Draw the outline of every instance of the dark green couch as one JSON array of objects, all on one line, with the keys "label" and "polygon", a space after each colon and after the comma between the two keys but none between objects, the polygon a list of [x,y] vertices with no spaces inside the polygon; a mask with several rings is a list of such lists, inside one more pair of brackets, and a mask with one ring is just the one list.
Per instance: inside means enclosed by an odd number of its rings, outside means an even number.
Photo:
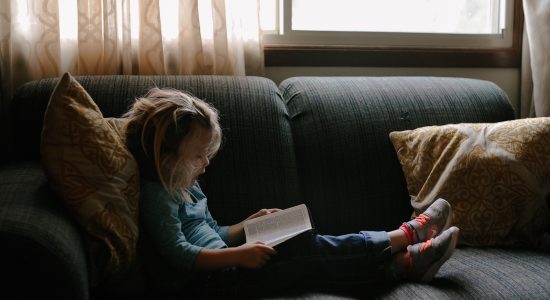
[{"label": "dark green couch", "polygon": [[[270,79],[255,77],[192,76],[86,76],[77,78],[97,103],[105,117],[119,117],[136,98],[154,86],[186,90],[211,103],[219,109],[225,138],[220,154],[213,159],[201,186],[209,198],[209,208],[222,224],[236,223],[261,207],[288,207],[304,201],[311,210],[316,226],[321,233],[338,234],[361,230],[390,230],[400,225],[412,212],[403,173],[388,136],[391,131],[410,129],[422,126],[464,122],[495,122],[514,118],[514,113],[505,93],[495,85],[485,81],[457,78],[411,77],[301,77],[287,79],[277,87]],[[39,143],[44,111],[57,79],[46,79],[25,84],[17,92],[10,106],[14,150],[0,167],[0,295],[12,291],[21,296],[40,297],[48,295],[55,299],[106,298],[110,292],[89,286],[85,247],[79,230],[59,200],[48,187],[39,158]],[[426,298],[484,298],[550,298],[550,254],[523,249],[487,248],[459,248],[449,262],[443,266],[433,283],[428,285],[413,283],[379,285],[365,288],[345,287],[333,290],[285,291],[275,297],[291,297]],[[117,295],[158,299],[163,292],[150,289],[146,279],[137,275],[131,288],[120,288]]]}]

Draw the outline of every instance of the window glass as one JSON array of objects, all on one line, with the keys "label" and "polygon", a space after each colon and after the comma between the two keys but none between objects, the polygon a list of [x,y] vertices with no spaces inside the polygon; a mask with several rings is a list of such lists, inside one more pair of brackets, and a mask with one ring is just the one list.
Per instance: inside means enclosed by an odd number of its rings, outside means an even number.
[{"label": "window glass", "polygon": [[292,30],[323,31],[386,32],[459,33],[490,34],[500,33],[500,0],[439,0],[435,1],[429,0],[337,0],[292,0]]}]

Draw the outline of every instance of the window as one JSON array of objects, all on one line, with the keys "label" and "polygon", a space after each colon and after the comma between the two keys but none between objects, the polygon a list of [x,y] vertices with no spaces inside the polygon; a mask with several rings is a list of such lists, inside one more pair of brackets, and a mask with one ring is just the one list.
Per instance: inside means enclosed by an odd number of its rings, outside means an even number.
[{"label": "window", "polygon": [[[441,0],[437,1],[421,0],[392,0],[380,1],[346,0],[338,1],[336,6],[334,1],[326,0],[293,0],[291,14],[291,29],[309,31],[341,31],[364,32],[416,32],[439,33],[480,33],[484,34],[499,33],[504,24],[500,19],[505,16],[505,1],[495,0],[480,1],[476,0]],[[310,14],[313,6],[315,14]]]},{"label": "window", "polygon": [[459,66],[463,67],[482,66],[505,67],[518,66],[520,60],[519,39],[522,28],[521,0],[332,0],[261,0],[262,23],[267,65],[340,65],[405,66]]}]

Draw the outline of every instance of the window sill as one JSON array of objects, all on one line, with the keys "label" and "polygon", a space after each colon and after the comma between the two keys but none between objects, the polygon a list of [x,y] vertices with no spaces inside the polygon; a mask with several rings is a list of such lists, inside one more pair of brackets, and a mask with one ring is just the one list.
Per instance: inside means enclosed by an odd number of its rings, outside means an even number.
[{"label": "window sill", "polygon": [[266,46],[264,50],[266,66],[347,66],[370,67],[482,67],[513,68],[521,66],[521,48],[519,44],[507,49],[455,49],[391,48],[362,47],[352,48],[301,46]]}]

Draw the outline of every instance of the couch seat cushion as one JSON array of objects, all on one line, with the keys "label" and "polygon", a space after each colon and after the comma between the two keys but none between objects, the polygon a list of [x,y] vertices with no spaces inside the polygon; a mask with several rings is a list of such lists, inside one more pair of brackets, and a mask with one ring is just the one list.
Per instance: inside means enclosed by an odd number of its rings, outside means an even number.
[{"label": "couch seat cushion", "polygon": [[525,299],[550,299],[550,253],[519,249],[462,247],[457,249],[451,258],[444,264],[435,278],[430,284],[404,283],[390,287],[380,287],[376,293],[376,298],[389,299]]}]

